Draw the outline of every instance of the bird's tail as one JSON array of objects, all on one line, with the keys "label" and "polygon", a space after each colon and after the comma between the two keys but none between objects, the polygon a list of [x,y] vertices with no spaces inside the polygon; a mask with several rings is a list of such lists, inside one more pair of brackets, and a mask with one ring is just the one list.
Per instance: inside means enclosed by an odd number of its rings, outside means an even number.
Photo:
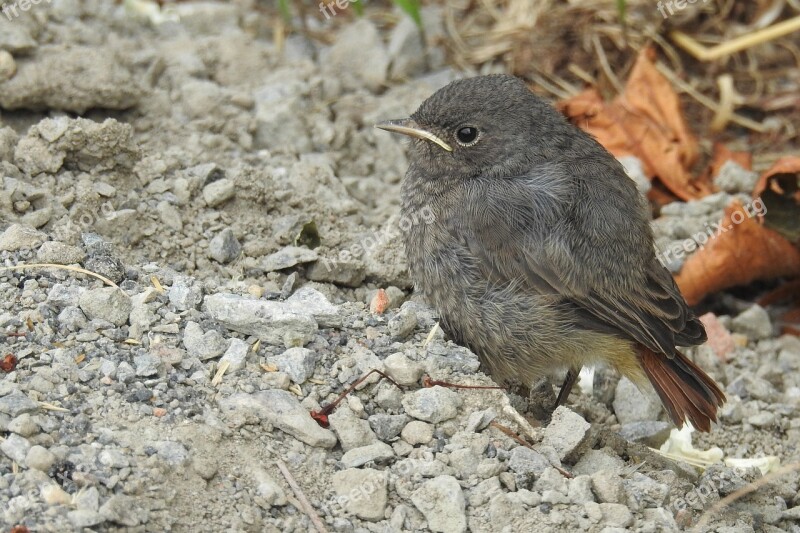
[{"label": "bird's tail", "polygon": [[717,421],[717,410],[726,400],[724,394],[716,383],[700,368],[677,350],[672,358],[662,354],[657,354],[642,346],[639,351],[640,362],[647,377],[656,391],[675,425],[680,428],[688,420],[696,430],[706,432],[710,431],[711,423]]}]

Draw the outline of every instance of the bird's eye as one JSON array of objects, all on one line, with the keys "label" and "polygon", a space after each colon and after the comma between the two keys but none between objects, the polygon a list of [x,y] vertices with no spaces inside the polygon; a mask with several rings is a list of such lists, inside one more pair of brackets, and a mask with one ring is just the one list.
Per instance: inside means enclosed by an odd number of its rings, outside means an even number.
[{"label": "bird's eye", "polygon": [[458,129],[456,133],[456,138],[459,143],[465,146],[471,145],[475,142],[478,137],[478,128],[471,126],[465,126]]}]

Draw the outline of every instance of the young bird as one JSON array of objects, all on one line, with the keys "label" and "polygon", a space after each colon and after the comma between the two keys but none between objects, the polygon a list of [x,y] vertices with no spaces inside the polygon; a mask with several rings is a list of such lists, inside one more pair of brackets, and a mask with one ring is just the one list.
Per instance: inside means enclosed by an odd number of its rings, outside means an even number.
[{"label": "young bird", "polygon": [[515,379],[528,386],[545,375],[567,371],[556,405],[564,403],[583,365],[606,363],[642,388],[652,384],[674,423],[680,427],[688,420],[697,430],[708,431],[726,397],[714,381],[675,347],[701,345],[707,338],[702,324],[690,310],[667,269],[656,259],[646,203],[619,162],[588,134],[568,123],[552,106],[529,91],[522,81],[509,75],[490,75],[455,81],[429,97],[409,119],[378,123],[377,127],[411,137],[410,165],[402,185],[402,210],[407,216],[426,208],[434,212],[434,223],[415,223],[403,234],[412,279],[440,315],[442,327],[455,341],[472,349],[499,384]]}]

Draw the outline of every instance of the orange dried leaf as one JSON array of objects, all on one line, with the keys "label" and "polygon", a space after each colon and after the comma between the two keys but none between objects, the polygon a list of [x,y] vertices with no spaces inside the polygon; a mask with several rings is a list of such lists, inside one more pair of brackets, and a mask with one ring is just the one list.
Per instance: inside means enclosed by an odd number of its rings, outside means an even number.
[{"label": "orange dried leaf", "polygon": [[639,55],[623,92],[610,103],[606,104],[596,89],[590,89],[570,99],[559,103],[559,108],[572,122],[591,134],[615,156],[633,155],[642,161],[644,173],[651,178],[657,177],[672,193],[684,200],[702,197],[713,190],[706,184],[693,182],[690,170],[698,158],[697,141],[687,126],[678,97],[667,79],[659,73],[654,64],[655,52],[652,48],[645,48]]},{"label": "orange dried leaf", "polygon": [[721,225],[726,231],[711,238],[705,246],[687,259],[676,279],[677,284],[689,304],[694,305],[703,299],[706,295],[731,287],[748,284],[756,280],[763,280],[781,277],[793,277],[800,276],[800,251],[778,233],[765,227],[754,218],[750,217],[740,202],[735,201],[726,209]]}]

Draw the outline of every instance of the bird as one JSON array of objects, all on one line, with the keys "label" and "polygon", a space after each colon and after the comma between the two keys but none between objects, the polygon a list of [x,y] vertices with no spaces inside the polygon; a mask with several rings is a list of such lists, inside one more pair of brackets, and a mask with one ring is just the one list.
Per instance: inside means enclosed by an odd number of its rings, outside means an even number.
[{"label": "bird", "polygon": [[[533,93],[522,80],[511,75],[495,74],[452,81],[425,100],[409,118],[378,123],[377,128],[409,137],[409,166],[401,184],[401,213],[415,222],[402,230],[410,274],[416,288],[437,312],[442,328],[455,342],[472,350],[495,382],[529,384],[548,376],[565,376],[555,406],[563,405],[584,366],[607,365],[645,391],[652,385],[675,426],[682,427],[687,422],[700,431],[708,432],[726,398],[717,383],[676,347],[698,346],[708,340],[703,325],[685,301],[670,273],[656,258],[648,205],[621,164],[595,138],[567,121],[549,102]],[[413,215],[425,209],[434,215],[424,221]]]}]

